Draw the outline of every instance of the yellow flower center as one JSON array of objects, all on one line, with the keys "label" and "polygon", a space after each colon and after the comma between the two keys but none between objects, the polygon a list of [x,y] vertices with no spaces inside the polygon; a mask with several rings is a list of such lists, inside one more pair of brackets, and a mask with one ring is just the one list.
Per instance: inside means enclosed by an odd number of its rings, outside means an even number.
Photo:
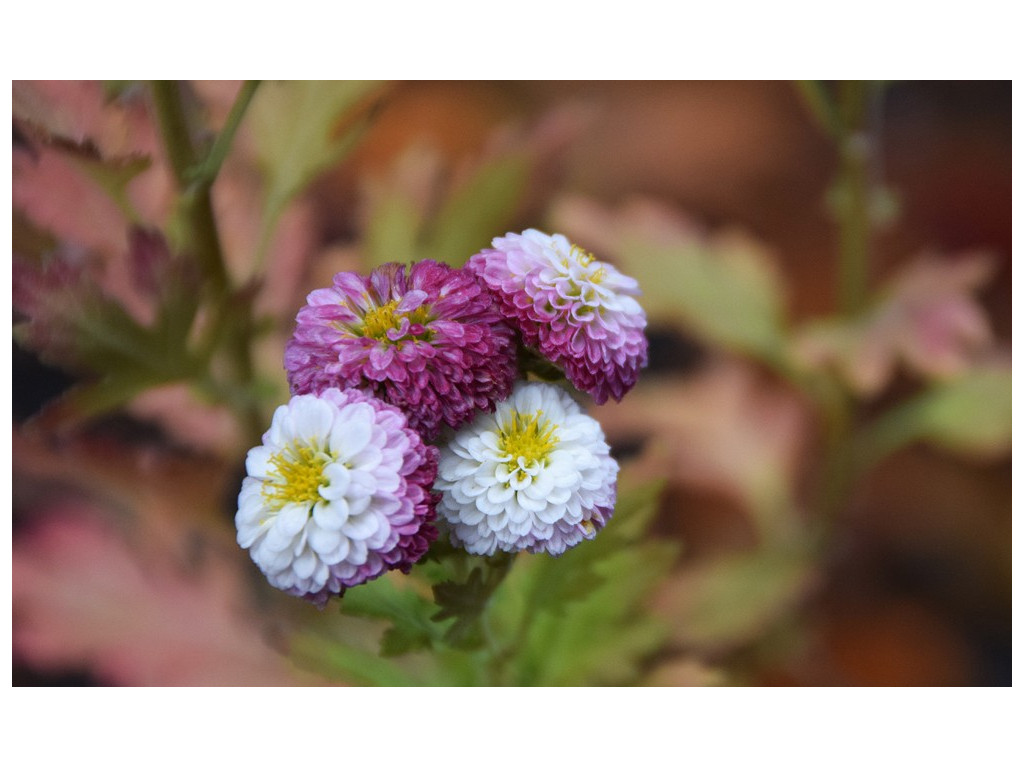
[{"label": "yellow flower center", "polygon": [[[574,259],[581,267],[589,267],[596,259],[593,253],[588,251],[576,244],[571,244],[569,254],[569,258]],[[590,284],[599,284],[607,275],[606,269],[602,266],[599,266],[591,273],[583,275],[583,279]],[[574,280],[570,279],[570,287],[575,290],[577,297],[581,288]],[[562,254],[561,259],[563,267],[568,270],[570,265],[569,260]]]},{"label": "yellow flower center", "polygon": [[[369,311],[364,315],[361,330],[363,336],[387,342],[392,341],[387,336],[387,331],[400,328],[402,319],[407,317],[411,324],[424,324],[429,321],[429,308],[423,305],[408,313],[395,312],[399,300],[392,300]],[[429,338],[429,332],[416,338]]]},{"label": "yellow flower center", "polygon": [[518,466],[518,459],[522,458],[525,464],[544,461],[559,442],[556,432],[556,426],[546,419],[542,419],[542,412],[538,411],[532,415],[524,415],[514,410],[510,419],[501,429],[499,436],[499,449],[509,457],[508,468],[513,472]]},{"label": "yellow flower center", "polygon": [[595,256],[590,252],[584,249],[580,246],[576,244],[572,244],[570,248],[570,256],[574,258],[581,266],[587,266],[595,260]]},{"label": "yellow flower center", "polygon": [[266,501],[281,506],[291,503],[313,503],[321,499],[319,488],[325,483],[323,469],[332,459],[330,455],[307,444],[294,443],[270,458],[270,463],[273,467],[272,477],[263,483],[262,494]]}]

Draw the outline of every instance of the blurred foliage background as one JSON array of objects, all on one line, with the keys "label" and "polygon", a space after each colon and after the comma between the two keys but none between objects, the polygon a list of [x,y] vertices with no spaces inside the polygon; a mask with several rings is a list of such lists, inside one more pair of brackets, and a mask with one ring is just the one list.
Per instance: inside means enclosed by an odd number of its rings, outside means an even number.
[{"label": "blurred foliage background", "polygon": [[[15,82],[13,167],[14,333],[13,631],[15,684],[283,684],[1009,685],[1011,678],[1010,400],[1011,90],[1009,82],[661,82],[141,83]],[[340,271],[428,257],[459,264],[497,235],[530,227],[559,231],[640,280],[650,321],[651,366],[623,403],[593,407],[623,468],[616,519],[600,537],[561,558],[518,557],[501,583],[442,549],[410,577],[385,578],[356,589],[324,612],[271,590],[234,541],[233,515],[245,456],[287,394],[280,356],[305,295]]]}]

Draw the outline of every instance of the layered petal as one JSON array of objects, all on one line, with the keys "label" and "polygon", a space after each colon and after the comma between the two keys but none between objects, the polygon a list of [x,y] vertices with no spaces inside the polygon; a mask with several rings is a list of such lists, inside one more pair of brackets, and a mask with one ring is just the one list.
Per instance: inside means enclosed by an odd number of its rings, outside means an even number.
[{"label": "layered petal", "polygon": [[432,492],[439,450],[425,444],[398,409],[360,391],[329,388],[318,394],[297,395],[275,412],[272,428],[264,435],[263,444],[250,450],[236,515],[237,539],[275,587],[322,605],[330,597],[396,568],[406,571],[423,555],[438,533],[433,523],[438,495]]},{"label": "layered petal", "polygon": [[619,401],[636,382],[640,371],[647,363],[646,315],[634,297],[640,294],[637,282],[558,234],[551,235],[532,229],[519,234],[511,233],[492,241],[493,248],[479,252],[466,267],[487,285],[508,322],[521,333],[525,345],[560,367],[576,388],[590,394],[599,404],[611,397]]},{"label": "layered petal", "polygon": [[297,317],[297,327],[285,350],[285,366],[293,394],[316,393],[331,387],[361,389],[404,410],[411,426],[429,440],[436,437],[443,424],[456,428],[474,417],[479,409],[492,409],[495,402],[508,396],[516,373],[514,336],[487,290],[467,271],[427,260],[407,266],[391,263],[377,268],[366,278],[347,272],[336,275],[331,287],[312,292]]},{"label": "layered petal", "polygon": [[612,459],[599,424],[584,413],[566,392],[549,383],[519,383],[508,400],[499,403],[493,416],[483,415],[459,431],[442,450],[435,490],[442,492],[438,509],[449,530],[451,541],[473,554],[490,555],[499,550],[509,552],[524,550],[558,555],[586,539],[593,538],[611,516],[615,501],[618,464]]}]

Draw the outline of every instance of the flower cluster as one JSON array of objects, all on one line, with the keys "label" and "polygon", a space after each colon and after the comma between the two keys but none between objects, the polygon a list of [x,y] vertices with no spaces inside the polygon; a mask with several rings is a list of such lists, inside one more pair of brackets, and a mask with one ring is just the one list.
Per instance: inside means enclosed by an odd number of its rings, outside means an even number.
[{"label": "flower cluster", "polygon": [[637,283],[561,236],[529,230],[499,238],[460,269],[432,261],[383,265],[365,276],[343,271],[334,277],[332,286],[311,292],[283,357],[293,398],[278,408],[262,444],[249,451],[236,520],[239,541],[274,586],[322,605],[330,597],[396,568],[407,572],[437,536],[436,516],[452,542],[477,555],[523,551],[556,555],[597,534],[613,514],[618,469],[599,426],[561,386],[523,380],[516,349],[525,349],[559,367],[572,385],[598,402],[625,396],[648,359],[644,314],[636,300]]}]

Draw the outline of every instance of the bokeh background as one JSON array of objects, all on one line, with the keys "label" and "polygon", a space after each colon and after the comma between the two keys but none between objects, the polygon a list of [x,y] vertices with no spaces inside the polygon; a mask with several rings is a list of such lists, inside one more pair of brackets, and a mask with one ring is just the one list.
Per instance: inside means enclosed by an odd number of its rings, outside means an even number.
[{"label": "bokeh background", "polygon": [[[623,467],[625,486],[655,494],[644,542],[673,543],[672,555],[634,595],[638,610],[660,628],[648,641],[611,647],[602,663],[533,682],[680,685],[1009,685],[1011,681],[1011,500],[1008,366],[1011,334],[1011,87],[1009,82],[896,82],[864,86],[855,130],[838,138],[815,111],[814,92],[788,82],[418,82],[261,84],[210,192],[231,290],[209,292],[210,273],[190,265],[189,220],[149,86],[138,83],[14,83],[13,663],[15,685],[295,685],[375,682],[343,663],[329,664],[324,638],[373,648],[381,627],[272,593],[233,539],[234,504],[247,450],[286,393],[280,355],[304,296],[340,270],[426,257],[462,262],[496,235],[532,227],[561,232],[639,278],[650,320],[650,367],[624,402],[593,409]],[[867,157],[868,297],[841,312],[841,223],[850,203],[842,181],[852,133]],[[247,368],[218,346],[201,372],[177,346],[168,285],[205,298],[193,330],[176,328],[191,350],[217,308],[246,319],[223,332],[249,344]],[[182,130],[202,147],[229,121],[239,82],[193,82],[175,88],[185,109]],[[816,92],[842,107],[846,84],[823,83]],[[164,336],[138,336],[129,327],[157,328]]]}]

